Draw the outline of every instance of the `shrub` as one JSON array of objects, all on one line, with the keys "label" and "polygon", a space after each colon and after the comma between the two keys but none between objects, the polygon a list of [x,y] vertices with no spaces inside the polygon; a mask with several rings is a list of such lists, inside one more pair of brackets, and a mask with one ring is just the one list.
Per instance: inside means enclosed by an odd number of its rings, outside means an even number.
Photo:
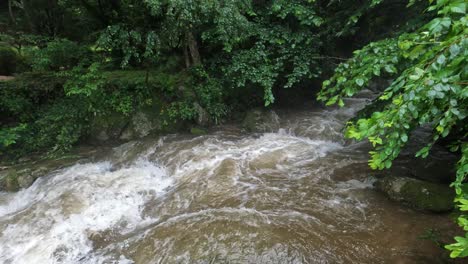
[{"label": "shrub", "polygon": [[53,40],[54,41],[49,42],[45,48],[33,50],[30,57],[33,70],[38,71],[55,71],[59,70],[70,69],[82,62],[90,58],[90,53],[88,49],[84,46],[68,40],[63,39]]},{"label": "shrub", "polygon": [[38,117],[30,122],[8,127],[0,127],[0,153],[8,154],[12,157],[19,156],[29,153],[39,151],[45,151],[49,154],[55,155],[63,153],[68,150],[79,140],[81,136],[85,135],[89,124],[89,114],[85,107],[86,105],[79,100],[67,98],[45,105],[38,109]]},{"label": "shrub", "polygon": [[15,73],[18,61],[18,57],[16,53],[16,52],[9,48],[5,47],[0,47],[0,75],[11,75]]}]

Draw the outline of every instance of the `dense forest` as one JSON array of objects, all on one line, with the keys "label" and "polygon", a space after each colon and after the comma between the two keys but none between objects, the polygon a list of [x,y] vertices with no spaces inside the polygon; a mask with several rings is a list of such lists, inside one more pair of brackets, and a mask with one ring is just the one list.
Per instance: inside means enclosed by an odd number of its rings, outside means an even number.
[{"label": "dense forest", "polygon": [[[432,138],[415,155],[422,159],[429,155],[434,145],[440,145],[455,153],[459,158],[453,183],[458,223],[467,233],[445,247],[453,258],[468,256],[468,151],[466,114],[468,110],[468,19],[465,0],[270,0],[215,1],[211,0],[10,0],[0,2],[0,158],[12,162],[32,153],[53,157],[62,155],[81,143],[104,139],[118,141],[128,139],[139,132],[138,126],[129,129],[128,119],[143,110],[161,121],[154,133],[161,134],[184,130],[196,133],[205,128],[237,120],[246,109],[292,105],[305,97],[317,100],[317,104],[347,108],[346,99],[380,82],[379,96],[349,121],[344,132],[348,139],[367,140],[373,145],[368,165],[374,170],[389,169],[418,127],[430,128]],[[106,133],[95,136],[104,129]]]}]

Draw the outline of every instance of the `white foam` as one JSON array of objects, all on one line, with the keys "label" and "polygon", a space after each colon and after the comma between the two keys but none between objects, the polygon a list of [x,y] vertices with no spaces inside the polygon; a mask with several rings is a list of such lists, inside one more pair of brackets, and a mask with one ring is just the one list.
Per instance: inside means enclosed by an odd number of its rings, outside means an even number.
[{"label": "white foam", "polygon": [[167,176],[164,169],[144,160],[140,160],[131,166],[113,171],[110,163],[106,162],[76,165],[67,169],[48,179],[36,182],[33,186],[14,195],[4,204],[0,205],[0,226],[4,228],[0,236],[0,263],[7,263],[76,263],[92,251],[92,245],[88,237],[90,233],[107,230],[117,226],[120,233],[132,230],[140,226],[156,221],[158,219],[145,219],[142,214],[143,205],[151,199],[165,193],[165,189],[172,184],[172,180]]},{"label": "white foam", "polygon": [[[284,175],[303,177],[304,173],[294,173],[307,164],[323,157],[328,153],[343,148],[339,143],[296,136],[289,130],[280,129],[277,133],[266,133],[259,136],[242,137],[231,141],[224,138],[210,137],[166,143],[161,140],[155,145],[139,152],[139,142],[128,143],[114,149],[118,164],[140,157],[128,166],[116,169],[110,162],[79,164],[38,180],[29,188],[8,196],[5,202],[0,203],[0,249],[0,263],[103,263],[107,257],[95,251],[89,237],[94,233],[109,230],[124,234],[157,222],[157,218],[146,218],[142,213],[146,204],[150,201],[165,194],[168,187],[185,182],[201,182],[216,174],[217,169],[225,160],[232,160],[235,164],[231,174],[221,180],[226,181],[233,180],[228,188],[238,188],[238,195],[245,194],[261,185],[265,188],[269,187],[266,182],[273,172],[280,171]],[[191,193],[186,200],[181,197],[177,208],[185,209],[193,198]],[[154,155],[167,167],[161,167],[147,160]],[[113,259],[111,263],[130,263],[125,257],[121,256],[118,260]],[[253,213],[260,214],[255,209],[241,209]],[[282,190],[277,186],[271,186],[270,190]],[[223,185],[215,184],[218,188]]]},{"label": "white foam", "polygon": [[344,182],[340,182],[336,184],[336,188],[337,186],[339,190],[347,191],[350,190],[361,189],[374,188],[373,184],[377,180],[373,178],[367,178],[362,181],[361,181],[354,179],[349,180]]}]

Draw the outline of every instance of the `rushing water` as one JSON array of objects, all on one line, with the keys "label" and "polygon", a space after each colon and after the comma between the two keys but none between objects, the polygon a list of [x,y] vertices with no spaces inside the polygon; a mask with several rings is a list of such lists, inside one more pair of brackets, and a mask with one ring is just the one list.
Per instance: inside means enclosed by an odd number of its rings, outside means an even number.
[{"label": "rushing water", "polygon": [[373,188],[372,172],[367,168],[368,146],[362,143],[349,143],[342,138],[341,130],[345,121],[364,104],[365,98],[348,101],[350,107],[343,109],[313,109],[289,111],[278,111],[278,123],[271,124],[272,132],[260,134],[245,134],[237,126],[223,126],[205,136],[174,135],[161,138],[130,142],[114,148],[111,152],[95,162],[82,162],[40,178],[29,188],[13,194],[0,193],[0,263],[292,263],[431,263],[440,257],[443,251],[430,241],[418,238],[428,229],[451,229],[452,223],[448,216],[427,214],[402,207],[388,200]]}]

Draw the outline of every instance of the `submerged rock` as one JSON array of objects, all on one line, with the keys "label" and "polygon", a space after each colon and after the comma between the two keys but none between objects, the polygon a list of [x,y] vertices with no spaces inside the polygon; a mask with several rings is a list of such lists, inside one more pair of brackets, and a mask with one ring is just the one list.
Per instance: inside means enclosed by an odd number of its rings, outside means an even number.
[{"label": "submerged rock", "polygon": [[270,110],[259,109],[253,109],[247,112],[246,116],[242,122],[242,128],[243,128],[250,132],[271,132],[275,131],[279,129],[279,118],[274,111]]},{"label": "submerged rock", "polygon": [[[36,165],[28,163],[26,164],[16,166],[9,169],[0,173],[0,191],[14,192],[19,190],[23,188],[27,188],[33,184],[36,179],[53,171],[64,166],[51,162],[42,164]],[[32,166],[29,168],[21,168],[21,166]]]},{"label": "submerged rock", "polygon": [[17,164],[0,168],[0,191],[14,192],[24,188],[30,187],[38,178],[49,174],[55,171],[75,164],[77,161],[89,158],[98,153],[94,150],[84,147],[75,149],[75,153],[60,158],[50,159],[36,159],[33,157]]},{"label": "submerged rock", "polygon": [[392,200],[397,201],[418,209],[436,212],[446,212],[453,209],[453,201],[455,194],[451,187],[445,184],[440,184],[423,181],[417,179],[402,177],[386,176],[377,180],[375,186]]}]

